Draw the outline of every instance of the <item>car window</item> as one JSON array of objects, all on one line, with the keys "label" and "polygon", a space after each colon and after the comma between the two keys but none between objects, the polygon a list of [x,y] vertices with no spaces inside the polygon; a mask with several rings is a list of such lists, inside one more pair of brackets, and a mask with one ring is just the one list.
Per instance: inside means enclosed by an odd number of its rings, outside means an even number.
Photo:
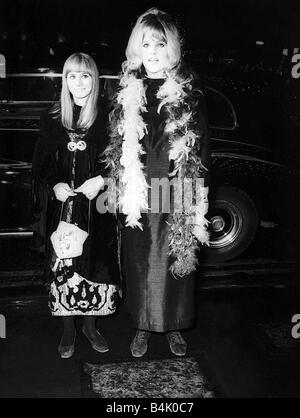
[{"label": "car window", "polygon": [[9,80],[4,78],[0,78],[0,102],[2,101],[6,101],[10,99],[10,82]]},{"label": "car window", "polygon": [[237,121],[235,112],[233,107],[230,101],[221,93],[214,89],[210,87],[206,87],[205,96],[207,111],[209,127],[214,128],[219,128],[231,130],[235,129],[237,125]]},{"label": "car window", "polygon": [[60,90],[61,82],[61,77],[56,74],[52,76],[40,74],[28,74],[24,75],[18,74],[16,75],[8,75],[7,80],[10,84],[11,94],[11,100],[16,101],[38,101],[40,102],[47,101],[45,102],[58,100],[58,95]]}]

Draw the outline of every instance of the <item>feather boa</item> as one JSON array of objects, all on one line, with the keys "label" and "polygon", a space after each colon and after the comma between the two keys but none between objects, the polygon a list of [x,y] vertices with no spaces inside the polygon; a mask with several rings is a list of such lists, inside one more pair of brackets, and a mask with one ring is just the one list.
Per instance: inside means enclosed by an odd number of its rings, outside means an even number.
[{"label": "feather boa", "polygon": [[123,137],[122,150],[122,155],[120,159],[120,163],[123,168],[120,178],[122,192],[119,202],[120,209],[127,215],[126,220],[126,226],[134,227],[138,225],[142,230],[142,226],[139,220],[141,216],[141,210],[148,210],[148,187],[143,170],[143,165],[140,160],[140,156],[144,153],[140,140],[144,136],[146,129],[146,125],[143,120],[141,112],[146,111],[145,102],[145,93],[142,80],[130,75],[127,80],[123,80],[124,87],[120,92],[117,99],[119,104],[123,107],[124,116],[118,127],[118,133]]},{"label": "feather boa", "polygon": [[[117,96],[117,102],[121,110],[116,119],[116,124],[111,119],[111,141],[104,154],[114,185],[110,189],[109,200],[113,203],[117,199],[117,206],[126,216],[126,226],[143,228],[140,221],[142,211],[148,209],[148,187],[140,157],[144,152],[140,142],[147,129],[141,113],[146,112],[146,100],[143,79],[137,77],[133,72],[129,73],[125,71],[120,82],[121,89]],[[168,115],[165,130],[169,137],[170,144],[169,159],[174,161],[174,169],[170,176],[177,176],[181,188],[188,178],[193,179],[201,178],[200,169],[205,169],[198,155],[200,146],[199,133],[193,126],[193,111],[186,104],[188,93],[192,86],[189,79],[179,83],[168,73],[166,80],[159,90],[157,96],[160,100],[158,113],[163,105]],[[208,246],[209,237],[207,229],[208,222],[205,216],[208,207],[207,190],[198,181],[196,191],[197,205],[192,205],[193,197],[186,199],[190,204],[185,203],[183,211],[172,213],[170,218],[169,247],[169,254],[175,259],[169,270],[176,276],[184,277],[196,269],[199,242]],[[179,192],[181,201],[176,204],[182,204],[182,196]]]}]

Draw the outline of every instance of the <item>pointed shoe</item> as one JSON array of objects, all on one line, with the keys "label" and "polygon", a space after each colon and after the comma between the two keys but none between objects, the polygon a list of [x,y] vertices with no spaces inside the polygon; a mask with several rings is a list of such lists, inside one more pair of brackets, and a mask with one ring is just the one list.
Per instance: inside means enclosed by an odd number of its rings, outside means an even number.
[{"label": "pointed shoe", "polygon": [[74,340],[72,345],[67,346],[63,346],[60,341],[60,343],[58,347],[58,351],[62,359],[67,359],[72,357],[75,351],[75,347],[76,331],[75,333]]},{"label": "pointed shoe", "polygon": [[92,348],[96,351],[100,353],[104,353],[109,351],[109,348],[107,343],[104,337],[96,330],[97,333],[99,337],[99,340],[97,341],[93,339],[90,338],[90,337],[83,326],[82,331],[83,333],[89,341],[91,345]]}]

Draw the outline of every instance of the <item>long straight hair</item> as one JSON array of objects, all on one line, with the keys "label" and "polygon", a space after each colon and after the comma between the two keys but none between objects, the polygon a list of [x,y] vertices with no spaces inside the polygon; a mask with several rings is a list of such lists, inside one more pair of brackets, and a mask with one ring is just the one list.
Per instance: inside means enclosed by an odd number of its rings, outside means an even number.
[{"label": "long straight hair", "polygon": [[[80,128],[85,129],[89,128],[95,120],[98,112],[97,103],[99,92],[99,75],[96,63],[90,56],[84,53],[75,53],[68,57],[64,64],[62,78],[62,86],[60,98],[60,103],[55,107],[53,111],[56,115],[56,117],[60,118],[63,126],[68,129]],[[92,90],[86,101],[85,105],[82,107],[76,127],[73,126],[73,116],[74,100],[72,94],[71,94],[67,84],[67,77],[69,72],[87,72],[92,78]]]},{"label": "long straight hair", "polygon": [[167,70],[171,70],[179,64],[182,55],[181,46],[182,41],[180,37],[179,32],[172,18],[166,13],[155,8],[151,8],[138,18],[129,38],[126,50],[127,66],[133,69],[139,69],[142,64],[142,49],[143,39],[146,32],[150,31],[153,37],[166,42],[170,66]]}]

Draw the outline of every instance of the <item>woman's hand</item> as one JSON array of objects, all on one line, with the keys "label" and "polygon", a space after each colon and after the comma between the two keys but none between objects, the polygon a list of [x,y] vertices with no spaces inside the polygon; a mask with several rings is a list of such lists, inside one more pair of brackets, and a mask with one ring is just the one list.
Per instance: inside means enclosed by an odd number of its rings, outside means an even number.
[{"label": "woman's hand", "polygon": [[81,186],[74,190],[78,193],[80,192],[82,193],[90,200],[94,199],[98,194],[100,190],[104,185],[104,181],[102,176],[100,175],[87,180],[81,185]]},{"label": "woman's hand", "polygon": [[59,182],[61,183],[57,183],[53,188],[53,192],[54,191],[56,199],[62,202],[64,202],[71,196],[76,196],[76,194],[70,187],[67,183],[65,183]]}]

